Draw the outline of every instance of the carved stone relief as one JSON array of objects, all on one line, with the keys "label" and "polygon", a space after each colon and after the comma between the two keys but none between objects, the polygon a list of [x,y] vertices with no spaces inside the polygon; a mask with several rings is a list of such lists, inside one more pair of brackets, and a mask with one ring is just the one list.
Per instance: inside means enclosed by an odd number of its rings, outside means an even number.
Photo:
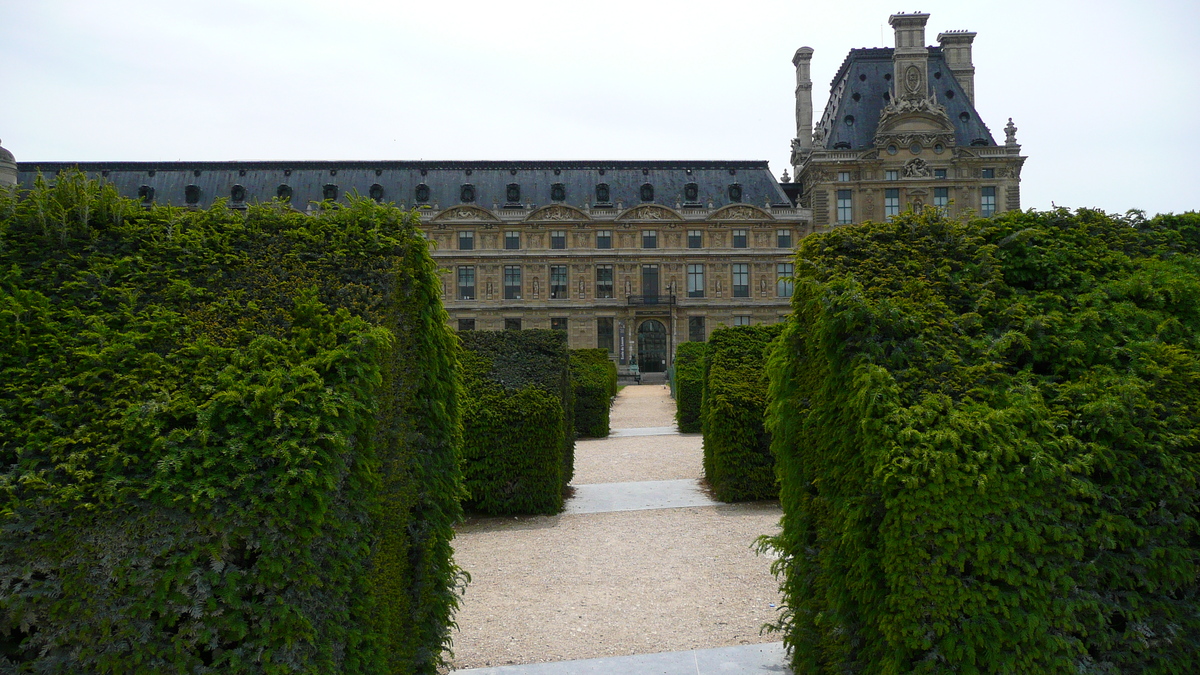
[{"label": "carved stone relief", "polygon": [[644,206],[635,207],[618,217],[619,221],[650,220],[664,220],[679,221],[683,219],[677,214],[663,207],[654,205],[642,205]]}]

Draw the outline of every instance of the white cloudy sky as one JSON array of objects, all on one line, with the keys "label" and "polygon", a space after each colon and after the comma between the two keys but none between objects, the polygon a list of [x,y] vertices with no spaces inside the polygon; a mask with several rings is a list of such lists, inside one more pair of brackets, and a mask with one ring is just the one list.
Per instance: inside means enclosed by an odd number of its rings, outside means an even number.
[{"label": "white cloudy sky", "polygon": [[1023,176],[1024,205],[1181,212],[1200,208],[1195,152],[1189,147],[1200,121],[1200,2],[1193,0],[989,2],[928,0],[913,8],[891,2],[676,0],[425,2],[270,0],[0,0],[0,139],[20,160],[431,159],[767,159],[777,176],[787,167],[789,143],[794,134],[792,53],[801,45],[814,47],[813,78],[818,118],[827,96],[829,81],[850,47],[893,46],[887,15],[899,11],[929,11],[928,43],[945,29],[975,30],[976,106],[999,142],[1011,116],[1028,159]]}]

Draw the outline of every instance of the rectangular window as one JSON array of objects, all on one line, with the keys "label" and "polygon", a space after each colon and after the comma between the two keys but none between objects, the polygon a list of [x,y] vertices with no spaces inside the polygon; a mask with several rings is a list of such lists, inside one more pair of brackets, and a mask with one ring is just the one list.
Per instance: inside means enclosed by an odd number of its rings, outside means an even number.
[{"label": "rectangular window", "polygon": [[995,172],[994,168],[985,168],[981,170],[981,178],[986,179],[995,179]]},{"label": "rectangular window", "polygon": [[792,232],[788,229],[778,229],[776,233],[777,241],[777,248],[792,248]]},{"label": "rectangular window", "polygon": [[731,231],[732,237],[732,246],[735,248],[747,248],[748,239],[747,230],[743,229],[735,229]]},{"label": "rectangular window", "polygon": [[551,299],[565,299],[569,298],[567,265],[552,265],[550,268],[550,295]]},{"label": "rectangular window", "polygon": [[476,288],[475,281],[475,270],[474,266],[461,266],[457,267],[458,297],[461,300],[474,300]]},{"label": "rectangular window", "polygon": [[688,248],[701,248],[703,244],[702,230],[689,230],[687,236]]},{"label": "rectangular window", "polygon": [[551,317],[551,330],[567,331],[568,321],[567,317]]},{"label": "rectangular window", "polygon": [[612,230],[598,230],[596,233],[596,249],[612,249]]},{"label": "rectangular window", "polygon": [[475,330],[475,319],[458,319],[458,331],[471,331]]},{"label": "rectangular window", "polygon": [[837,220],[838,224],[849,224],[853,221],[851,190],[837,190]]},{"label": "rectangular window", "polygon": [[739,315],[733,317],[733,326],[747,326],[751,325],[751,317],[747,315]]},{"label": "rectangular window", "polygon": [[688,319],[688,327],[689,341],[694,342],[704,342],[706,338],[705,331],[705,318],[702,316],[690,316]]},{"label": "rectangular window", "polygon": [[793,282],[792,278],[794,271],[794,265],[791,263],[777,263],[777,297],[792,297],[793,293]]},{"label": "rectangular window", "polygon": [[937,179],[947,179],[947,169],[934,169],[934,177]]},{"label": "rectangular window", "polygon": [[750,285],[749,274],[749,264],[744,263],[732,264],[732,297],[750,297],[749,289]]},{"label": "rectangular window", "polygon": [[474,231],[460,231],[458,234],[458,250],[474,250]]},{"label": "rectangular window", "polygon": [[996,210],[996,187],[983,187],[981,194],[981,215],[984,217],[989,217],[995,214]]},{"label": "rectangular window", "polygon": [[596,298],[613,298],[614,287],[613,282],[613,265],[597,265],[596,270]]},{"label": "rectangular window", "polygon": [[522,330],[522,323],[521,319],[517,318],[505,318],[504,321],[504,330]]},{"label": "rectangular window", "polygon": [[550,237],[551,249],[566,249],[566,231],[550,231]]},{"label": "rectangular window", "polygon": [[657,231],[653,230],[642,230],[642,248],[649,249],[657,248]]},{"label": "rectangular window", "polygon": [[642,295],[646,298],[656,298],[659,294],[659,266],[655,264],[644,264],[642,267]]},{"label": "rectangular window", "polygon": [[687,289],[689,298],[701,298],[705,297],[704,264],[687,264]]},{"label": "rectangular window", "polygon": [[504,299],[521,299],[521,266],[504,266]]},{"label": "rectangular window", "polygon": [[850,172],[838,172],[837,177],[838,182],[850,182],[851,178],[850,176]]},{"label": "rectangular window", "polygon": [[520,232],[509,231],[504,233],[504,248],[507,250],[520,250]]},{"label": "rectangular window", "polygon": [[884,200],[884,216],[889,218],[900,214],[900,202],[899,189],[886,189]]},{"label": "rectangular window", "polygon": [[933,205],[938,208],[944,208],[948,207],[949,199],[949,188],[940,187],[942,188],[934,188],[934,196]]},{"label": "rectangular window", "polygon": [[604,349],[611,353],[614,351],[614,320],[610,317],[600,317],[596,319],[597,341],[597,348]]},{"label": "rectangular window", "polygon": [[892,181],[899,180],[899,170],[885,170],[885,180]]}]

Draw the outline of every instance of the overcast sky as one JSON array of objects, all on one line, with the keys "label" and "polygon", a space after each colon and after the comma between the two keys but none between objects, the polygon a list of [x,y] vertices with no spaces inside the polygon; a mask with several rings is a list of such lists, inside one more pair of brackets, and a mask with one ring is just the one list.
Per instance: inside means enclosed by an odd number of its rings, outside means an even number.
[{"label": "overcast sky", "polygon": [[928,11],[927,43],[947,29],[975,30],[976,106],[998,142],[1011,116],[1026,156],[1022,188],[1024,207],[1087,206],[1118,212],[1137,207],[1152,213],[1200,209],[1196,152],[1188,147],[1200,121],[1200,3],[1195,0],[988,2],[927,0],[912,8],[889,2],[679,0],[412,2],[273,0],[0,0],[0,140],[20,161],[297,159],[346,160],[397,159],[766,159],[777,177],[788,165],[790,139],[795,135],[793,53],[800,45],[812,46],[815,117],[824,109],[831,78],[851,47],[894,46],[887,16],[898,11]]}]

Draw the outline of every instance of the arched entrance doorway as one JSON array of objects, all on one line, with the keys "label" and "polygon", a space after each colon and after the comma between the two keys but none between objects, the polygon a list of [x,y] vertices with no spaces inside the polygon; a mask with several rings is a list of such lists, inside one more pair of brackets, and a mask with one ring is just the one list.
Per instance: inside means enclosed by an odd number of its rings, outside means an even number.
[{"label": "arched entrance doorway", "polygon": [[667,347],[667,334],[665,326],[659,320],[649,319],[642,322],[638,328],[638,366],[641,372],[662,372],[666,371]]}]

